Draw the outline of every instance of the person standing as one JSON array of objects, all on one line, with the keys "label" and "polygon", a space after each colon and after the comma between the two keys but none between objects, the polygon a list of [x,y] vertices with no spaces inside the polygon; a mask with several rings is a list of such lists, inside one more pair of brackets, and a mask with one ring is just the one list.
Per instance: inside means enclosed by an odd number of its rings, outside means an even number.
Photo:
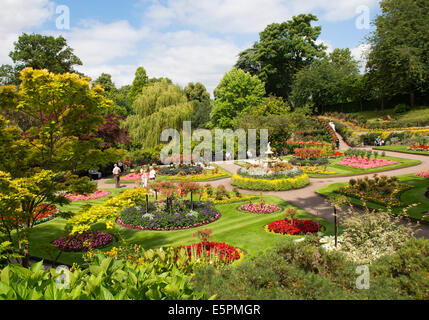
[{"label": "person standing", "polygon": [[148,182],[147,172],[146,171],[143,166],[142,166],[140,170],[142,182],[142,186],[145,188],[147,188]]},{"label": "person standing", "polygon": [[114,176],[115,184],[116,188],[120,188],[120,175],[122,171],[121,170],[116,163],[115,165],[114,163],[114,167],[112,172]]},{"label": "person standing", "polygon": [[150,167],[149,178],[149,180],[155,180],[156,178],[156,172],[153,167]]}]

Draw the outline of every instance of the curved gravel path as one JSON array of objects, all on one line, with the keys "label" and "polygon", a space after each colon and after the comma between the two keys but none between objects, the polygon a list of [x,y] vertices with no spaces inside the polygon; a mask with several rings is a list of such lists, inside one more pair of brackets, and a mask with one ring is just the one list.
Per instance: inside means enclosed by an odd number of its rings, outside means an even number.
[{"label": "curved gravel path", "polygon": [[[316,193],[315,191],[333,183],[344,182],[348,182],[351,177],[325,177],[323,178],[310,178],[310,184],[304,188],[286,191],[263,192],[264,195],[272,195],[277,196],[293,205],[329,221],[334,221],[333,212],[333,208],[324,197]],[[427,156],[412,154],[407,154],[406,158],[411,159],[420,160],[421,164],[415,166],[387,171],[380,173],[387,176],[394,176],[413,173],[420,171],[429,169],[429,157]],[[234,174],[240,167],[232,161],[223,161],[216,164]],[[209,183],[214,186],[223,185],[230,191],[233,187],[230,182],[230,178],[207,182],[200,182],[203,184]],[[421,225],[417,233],[417,237],[423,237],[429,239],[429,225]],[[108,179],[103,179],[98,182],[99,188],[111,188],[115,185],[104,183]],[[340,141],[340,150],[346,150],[350,148],[345,142],[341,136],[337,135]],[[251,194],[260,194],[260,191],[240,190],[244,193]],[[401,157],[398,153],[387,151],[385,155]],[[136,184],[122,184],[122,187],[134,187]],[[344,210],[337,211],[340,217],[344,213]],[[363,177],[369,174],[363,174],[354,177]]]}]

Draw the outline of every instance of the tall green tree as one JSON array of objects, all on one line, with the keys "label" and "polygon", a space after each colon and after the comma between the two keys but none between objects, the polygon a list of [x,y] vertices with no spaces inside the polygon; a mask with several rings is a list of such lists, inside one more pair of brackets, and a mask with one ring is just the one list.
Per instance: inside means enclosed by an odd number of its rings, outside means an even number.
[{"label": "tall green tree", "polygon": [[138,67],[135,74],[135,77],[132,84],[131,89],[129,93],[129,98],[131,102],[134,102],[139,94],[141,94],[143,88],[148,85],[149,81],[146,71],[143,67]]},{"label": "tall green tree", "polygon": [[329,56],[323,59],[314,61],[311,65],[299,71],[296,75],[294,83],[292,87],[291,99],[295,105],[299,107],[311,103],[322,112],[326,106],[342,103],[346,103],[354,100],[355,91],[359,73],[358,66],[358,62],[354,60],[349,49],[335,49]]},{"label": "tall green tree", "polygon": [[255,107],[261,103],[265,94],[265,84],[257,77],[245,72],[241,69],[233,68],[230,72],[226,73],[214,92],[215,99],[213,105],[213,109],[210,116],[211,120],[211,126],[221,128],[232,128],[236,125],[234,119],[240,114],[249,112]]},{"label": "tall green tree", "polygon": [[193,103],[193,109],[194,111],[191,119],[193,128],[204,128],[210,120],[210,115],[212,108],[210,97],[210,95],[203,84],[199,82],[195,83],[191,82],[183,89],[186,95],[188,100]]},{"label": "tall green tree", "polygon": [[391,96],[397,94],[408,93],[410,97],[410,105],[414,107],[416,93],[427,92],[429,76],[429,54],[427,45],[429,41],[429,6],[426,0],[384,0],[380,2],[382,14],[377,17],[374,22],[376,29],[369,38],[372,50],[369,55],[367,66],[372,83],[377,85],[380,98],[383,99],[386,95]]},{"label": "tall green tree", "polygon": [[272,94],[287,99],[290,93],[294,77],[297,72],[303,68],[309,65],[316,59],[323,57],[325,54],[325,46],[316,42],[321,32],[321,26],[312,27],[312,22],[318,21],[317,17],[311,14],[303,14],[295,16],[290,20],[282,23],[274,23],[269,25],[260,34],[260,40],[253,47],[241,53],[237,66],[242,67],[247,71],[253,71],[265,84],[267,94]]},{"label": "tall green tree", "polygon": [[163,130],[170,128],[178,129],[182,128],[183,121],[191,119],[193,108],[192,103],[188,101],[187,97],[183,90],[177,85],[171,84],[166,80],[162,80],[151,85],[143,87],[142,91],[133,104],[134,115],[128,116],[125,126],[128,130],[134,146],[142,149],[152,148],[160,144],[160,136]]},{"label": "tall green tree", "polygon": [[82,65],[82,61],[74,54],[74,50],[68,45],[66,39],[62,36],[55,37],[53,36],[45,36],[38,34],[29,34],[23,33],[14,44],[14,50],[9,55],[12,59],[18,72],[25,68],[29,67],[35,69],[46,69],[51,72],[58,74],[66,73],[68,72],[73,73],[76,71],[72,68],[77,65]]},{"label": "tall green tree", "polygon": [[116,88],[112,80],[112,76],[109,74],[103,73],[94,81],[94,85],[99,85],[103,88],[106,93],[110,93],[115,91],[116,89]]}]

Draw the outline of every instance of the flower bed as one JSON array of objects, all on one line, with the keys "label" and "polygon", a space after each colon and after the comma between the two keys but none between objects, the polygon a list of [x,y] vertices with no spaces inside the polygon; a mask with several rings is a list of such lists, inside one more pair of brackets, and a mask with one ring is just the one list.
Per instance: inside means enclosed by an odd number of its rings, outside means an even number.
[{"label": "flower bed", "polygon": [[308,174],[312,174],[329,175],[336,174],[336,172],[334,171],[328,171],[322,168],[323,167],[313,166],[304,166],[300,168],[302,169],[304,173]]},{"label": "flower bed", "polygon": [[192,165],[179,165],[175,166],[172,166],[162,167],[156,172],[160,175],[166,175],[170,176],[181,175],[197,175],[202,173],[204,169],[201,166],[197,165],[196,166]]},{"label": "flower bed", "polygon": [[141,181],[141,174],[137,173],[131,173],[121,177],[121,180],[130,181]]},{"label": "flower bed", "polygon": [[314,233],[319,231],[319,225],[315,222],[311,220],[306,220],[292,219],[284,218],[286,219],[279,220],[272,222],[265,227],[266,231],[284,235],[288,234],[289,235],[299,235],[309,233]]},{"label": "flower bed", "polygon": [[256,214],[270,214],[280,210],[281,208],[273,204],[265,204],[264,202],[258,203],[254,203],[250,202],[241,206],[240,205],[239,210],[245,211]]},{"label": "flower bed", "polygon": [[254,190],[265,191],[275,191],[295,189],[301,188],[309,184],[309,179],[308,175],[304,174],[293,178],[273,179],[253,178],[248,177],[244,177],[236,173],[231,178],[231,183],[232,185],[242,189]]},{"label": "flower bed", "polygon": [[66,237],[62,237],[52,242],[60,251],[75,252],[86,251],[86,250],[98,248],[105,246],[113,241],[113,237],[111,234],[94,231],[95,232],[87,232],[80,234],[70,235]]},{"label": "flower bed", "polygon": [[182,246],[182,248],[186,248],[190,259],[197,259],[202,257],[206,257],[212,259],[218,259],[225,263],[230,263],[240,259],[240,251],[233,246],[224,243],[220,243],[208,241],[202,241],[202,242],[186,246]]},{"label": "flower bed", "polygon": [[425,171],[421,171],[415,174],[415,176],[417,176],[425,178],[429,178],[429,170]]},{"label": "flower bed", "polygon": [[[31,222],[34,226],[35,225],[49,221],[55,218],[60,214],[60,210],[55,206],[54,205],[40,204],[35,211],[33,217],[30,218],[30,224]],[[10,217],[10,222],[14,222],[14,223],[18,222],[20,224],[27,223],[27,221],[22,221],[23,217]]]},{"label": "flower bed", "polygon": [[221,185],[216,188],[210,185],[211,184],[206,184],[203,189],[201,196],[201,201],[207,201],[212,202],[215,204],[224,204],[228,203],[239,202],[256,198],[256,196],[244,196],[237,190],[230,192],[226,190],[225,186]]},{"label": "flower bed", "polygon": [[128,228],[142,230],[154,230],[159,231],[182,230],[197,227],[211,223],[215,221],[221,217],[220,211],[218,212],[213,203],[198,201],[193,202],[193,210],[190,210],[190,201],[178,201],[170,212],[165,201],[156,201],[150,203],[146,214],[146,208],[142,206],[130,207],[122,211],[120,216],[117,220],[117,223],[122,226]]},{"label": "flower bed", "polygon": [[97,199],[104,197],[110,194],[110,192],[105,190],[97,190],[91,194],[87,195],[69,194],[65,196],[67,198],[72,201],[84,201],[88,200]]},{"label": "flower bed", "polygon": [[359,156],[358,157],[354,156],[346,156],[342,161],[338,162],[339,165],[343,165],[351,167],[359,168],[364,169],[368,169],[391,165],[396,164],[400,163],[396,161],[391,161],[384,159],[380,159],[372,158],[370,159]]},{"label": "flower bed", "polygon": [[429,146],[425,146],[419,145],[420,146],[413,145],[407,148],[407,149],[411,151],[420,151],[425,152],[429,151]]},{"label": "flower bed", "polygon": [[362,179],[351,179],[347,185],[339,188],[336,192],[359,199],[364,199],[373,202],[394,207],[403,205],[400,201],[400,193],[411,188],[409,185],[401,184],[396,177],[379,176],[375,175],[373,179],[366,177]]}]

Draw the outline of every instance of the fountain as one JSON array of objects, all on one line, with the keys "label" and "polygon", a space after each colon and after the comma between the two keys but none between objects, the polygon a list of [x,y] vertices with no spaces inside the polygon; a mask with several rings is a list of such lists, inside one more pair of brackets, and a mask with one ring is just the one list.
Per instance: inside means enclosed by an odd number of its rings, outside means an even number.
[{"label": "fountain", "polygon": [[270,141],[267,145],[267,151],[264,153],[267,155],[267,159],[263,160],[263,162],[267,164],[267,168],[270,169],[272,168],[272,164],[277,161],[275,160],[274,159],[273,161],[272,156],[274,152],[271,149],[270,145]]}]

